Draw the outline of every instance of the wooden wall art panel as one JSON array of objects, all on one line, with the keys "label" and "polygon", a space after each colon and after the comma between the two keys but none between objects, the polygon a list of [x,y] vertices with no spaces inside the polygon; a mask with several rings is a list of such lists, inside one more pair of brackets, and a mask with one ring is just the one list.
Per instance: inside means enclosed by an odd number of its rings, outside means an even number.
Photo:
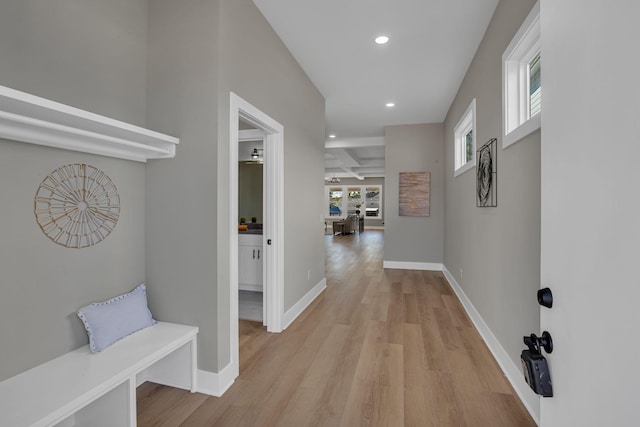
[{"label": "wooden wall art panel", "polygon": [[430,216],[430,172],[400,172],[399,177],[399,216]]}]

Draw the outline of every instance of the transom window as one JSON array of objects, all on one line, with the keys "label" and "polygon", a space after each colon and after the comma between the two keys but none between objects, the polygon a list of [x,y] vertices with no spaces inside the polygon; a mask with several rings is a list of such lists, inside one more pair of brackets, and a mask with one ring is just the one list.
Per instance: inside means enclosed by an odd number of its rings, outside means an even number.
[{"label": "transom window", "polygon": [[542,65],[539,10],[539,2],[537,2],[503,54],[503,135],[502,144],[504,148],[520,140],[541,127],[542,97],[542,88],[541,71]]},{"label": "transom window", "polygon": [[475,130],[476,100],[474,99],[465,112],[454,129],[454,142],[455,146],[454,150],[455,166],[454,175],[457,176],[470,169],[475,165],[475,160],[476,134]]}]

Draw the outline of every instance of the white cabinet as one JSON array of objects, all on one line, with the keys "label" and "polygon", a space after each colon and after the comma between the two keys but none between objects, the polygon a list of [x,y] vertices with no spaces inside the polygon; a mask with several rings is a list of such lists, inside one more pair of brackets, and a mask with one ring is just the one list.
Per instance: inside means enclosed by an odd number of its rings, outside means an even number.
[{"label": "white cabinet", "polygon": [[238,273],[239,290],[259,291],[263,290],[263,235],[239,234],[238,244],[239,274]]}]

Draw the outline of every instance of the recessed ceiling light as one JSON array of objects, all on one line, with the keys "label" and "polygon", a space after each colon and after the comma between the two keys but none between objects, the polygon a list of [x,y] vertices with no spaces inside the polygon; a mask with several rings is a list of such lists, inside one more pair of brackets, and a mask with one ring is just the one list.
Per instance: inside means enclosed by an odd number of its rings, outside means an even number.
[{"label": "recessed ceiling light", "polygon": [[329,138],[336,138],[336,135],[335,134],[331,134],[330,133]]},{"label": "recessed ceiling light", "polygon": [[390,108],[395,106],[395,103],[391,102],[389,102],[385,104],[387,108],[388,107]]},{"label": "recessed ceiling light", "polygon": [[375,38],[375,43],[380,44],[378,45],[383,45],[389,42],[389,37],[385,35],[380,35]]}]

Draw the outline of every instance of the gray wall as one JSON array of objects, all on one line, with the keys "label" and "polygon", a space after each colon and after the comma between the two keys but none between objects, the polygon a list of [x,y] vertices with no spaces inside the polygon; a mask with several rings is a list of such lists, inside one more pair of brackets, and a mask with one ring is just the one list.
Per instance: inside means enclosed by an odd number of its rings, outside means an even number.
[{"label": "gray wall", "polygon": [[158,291],[149,297],[153,311],[162,320],[199,326],[198,350],[200,368],[218,373],[217,348],[217,283],[216,214],[219,198],[216,192],[217,136],[217,74],[218,0],[189,0],[178,2],[170,0],[151,0],[149,11],[149,37],[147,97],[147,121],[150,128],[180,137],[180,142],[175,159],[150,161],[147,167],[146,221],[147,269],[147,282]]},{"label": "gray wall", "polygon": [[202,369],[217,372],[229,363],[229,265],[228,242],[230,238],[228,211],[229,199],[229,92],[233,91],[284,126],[285,167],[285,310],[289,308],[324,277],[324,258],[322,209],[324,126],[324,100],[250,0],[191,0],[179,3],[168,0],[151,0],[149,24],[148,126],[181,138],[175,159],[148,163],[147,172],[147,281],[160,291],[151,298],[152,308],[162,319],[199,326],[199,364]]},{"label": "gray wall", "polygon": [[[285,126],[285,223],[285,310],[291,306],[324,277],[324,251],[322,233],[322,167],[324,135],[324,100],[250,0],[235,1],[189,0],[178,3],[166,0],[8,1],[0,5],[0,84],[180,137],[176,158],[142,164],[10,142],[0,141],[0,193],[14,202],[1,205],[2,232],[0,339],[3,344],[0,380],[86,343],[86,335],[74,313],[80,306],[125,292],[145,279],[149,286],[149,303],[156,319],[200,325],[199,346],[200,368],[216,372],[229,362],[228,254],[216,250],[229,238],[228,229],[218,236],[219,212],[226,212],[229,198],[226,184],[217,180],[228,173],[227,157],[229,94],[231,89]],[[120,189],[123,211],[114,233],[94,248],[73,251],[54,244],[43,235],[33,217],[33,196],[43,177],[57,167],[70,162],[87,162],[106,171]]]},{"label": "gray wall", "polygon": [[[87,336],[75,312],[81,306],[126,292],[145,279],[145,245],[144,241],[145,207],[145,175],[144,164],[0,140],[0,227],[0,338],[1,346],[0,381],[87,343]],[[147,2],[126,0],[81,2],[64,0],[54,2],[17,0],[6,0],[0,7],[0,84],[136,124],[144,124],[144,85],[146,68]],[[53,243],[40,230],[33,212],[34,195],[41,181],[56,168],[72,162],[88,163],[103,170],[117,186],[121,200],[121,214],[116,228],[103,242],[86,249],[69,249]]]},{"label": "gray wall", "polygon": [[[284,310],[288,310],[314,286],[324,278],[324,236],[323,194],[325,119],[324,99],[277,36],[251,0],[220,0],[220,62],[218,175],[219,219],[226,225],[228,212],[224,203],[228,198],[228,185],[224,178],[228,176],[228,142],[229,92],[232,91],[284,126],[284,221],[285,225],[284,258]],[[228,253],[224,250],[228,237],[226,228],[221,228],[218,264],[219,301],[220,337],[222,343],[229,331],[228,318]],[[228,357],[227,349],[222,349],[221,357]]]},{"label": "gray wall", "polygon": [[[516,2],[501,1],[497,7],[491,22],[450,109],[445,120],[445,215],[445,265],[455,278],[498,340],[518,366],[523,335],[539,329],[539,307],[536,301],[536,292],[540,285],[540,131],[536,132],[504,150],[501,147],[501,55],[535,2],[528,0]],[[496,208],[475,208],[475,168],[454,178],[454,127],[474,97],[476,98],[477,120],[477,143],[481,144],[494,137],[498,138],[497,169],[498,204]]]},{"label": "gray wall", "polygon": [[[443,259],[444,205],[443,124],[420,124],[385,127],[385,192],[383,201],[385,205],[385,230],[384,261],[392,261],[430,263],[442,263]],[[415,217],[399,216],[399,172],[423,172],[431,171],[430,217]]]},{"label": "gray wall", "polygon": [[147,0],[57,0],[53,1],[35,0],[2,0],[0,7],[0,85],[23,91],[106,116],[143,126],[145,122],[145,96],[147,29]]}]

